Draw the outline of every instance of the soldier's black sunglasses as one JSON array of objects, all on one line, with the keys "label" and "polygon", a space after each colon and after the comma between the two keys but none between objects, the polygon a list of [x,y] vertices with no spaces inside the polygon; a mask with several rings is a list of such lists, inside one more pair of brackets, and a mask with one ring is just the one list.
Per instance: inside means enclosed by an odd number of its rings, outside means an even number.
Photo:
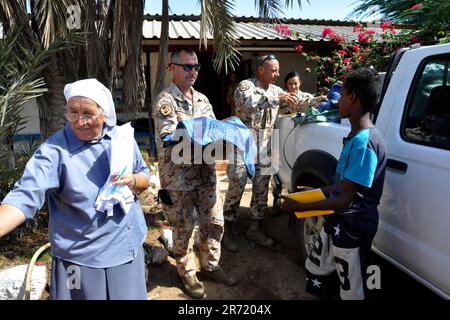
[{"label": "soldier's black sunglasses", "polygon": [[189,72],[193,70],[191,69],[195,69],[195,71],[199,71],[201,64],[187,64],[171,63],[174,65],[178,66],[182,66],[184,71]]},{"label": "soldier's black sunglasses", "polygon": [[259,66],[261,66],[267,61],[275,60],[277,59],[275,55],[274,54],[270,54],[266,56],[259,64]]}]

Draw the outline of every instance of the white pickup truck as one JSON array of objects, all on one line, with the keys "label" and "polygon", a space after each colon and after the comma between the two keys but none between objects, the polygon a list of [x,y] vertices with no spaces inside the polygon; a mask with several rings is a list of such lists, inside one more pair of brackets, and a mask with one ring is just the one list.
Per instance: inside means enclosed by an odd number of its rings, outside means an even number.
[{"label": "white pickup truck", "polygon": [[[374,113],[374,123],[384,136],[388,156],[387,167],[383,194],[379,208],[379,227],[371,249],[378,254],[444,298],[450,299],[450,44],[429,46],[414,46],[401,49],[393,55],[385,76],[379,104]],[[273,177],[275,202],[282,188],[294,191],[299,184],[319,187],[333,183],[336,164],[342,148],[342,139],[350,132],[350,123],[345,118],[341,123],[323,122],[296,125],[291,116],[281,116],[275,125],[279,130],[278,152],[274,152],[274,162],[278,162],[279,170]],[[323,222],[322,218],[292,219],[302,256],[306,256],[314,238]]]}]

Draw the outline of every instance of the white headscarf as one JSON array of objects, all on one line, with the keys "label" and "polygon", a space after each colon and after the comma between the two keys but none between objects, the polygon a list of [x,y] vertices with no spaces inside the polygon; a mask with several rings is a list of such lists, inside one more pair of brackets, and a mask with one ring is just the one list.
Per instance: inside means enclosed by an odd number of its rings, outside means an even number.
[{"label": "white headscarf", "polygon": [[85,79],[81,80],[71,83],[67,84],[64,89],[64,94],[67,101],[72,97],[77,96],[85,97],[90,99],[97,103],[102,110],[105,114],[107,119],[106,124],[110,126],[116,126],[116,116],[114,102],[110,90],[104,86],[101,82],[93,78],[89,79]]}]

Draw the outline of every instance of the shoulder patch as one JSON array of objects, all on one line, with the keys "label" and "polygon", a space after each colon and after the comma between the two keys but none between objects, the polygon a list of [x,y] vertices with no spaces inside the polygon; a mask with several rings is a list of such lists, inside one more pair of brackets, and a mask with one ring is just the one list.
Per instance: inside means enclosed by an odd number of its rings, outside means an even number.
[{"label": "shoulder patch", "polygon": [[241,83],[239,86],[239,90],[242,91],[246,91],[250,89],[250,86],[246,83]]},{"label": "shoulder patch", "polygon": [[167,116],[171,114],[173,111],[173,107],[169,104],[163,104],[160,108],[159,110],[160,112],[163,116]]}]

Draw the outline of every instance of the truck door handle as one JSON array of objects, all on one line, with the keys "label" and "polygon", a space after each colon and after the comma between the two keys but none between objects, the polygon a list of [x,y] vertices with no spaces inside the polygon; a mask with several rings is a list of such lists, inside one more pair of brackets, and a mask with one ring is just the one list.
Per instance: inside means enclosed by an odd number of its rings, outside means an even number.
[{"label": "truck door handle", "polygon": [[392,159],[387,159],[387,167],[403,173],[406,173],[408,167],[407,163],[400,161]]}]

